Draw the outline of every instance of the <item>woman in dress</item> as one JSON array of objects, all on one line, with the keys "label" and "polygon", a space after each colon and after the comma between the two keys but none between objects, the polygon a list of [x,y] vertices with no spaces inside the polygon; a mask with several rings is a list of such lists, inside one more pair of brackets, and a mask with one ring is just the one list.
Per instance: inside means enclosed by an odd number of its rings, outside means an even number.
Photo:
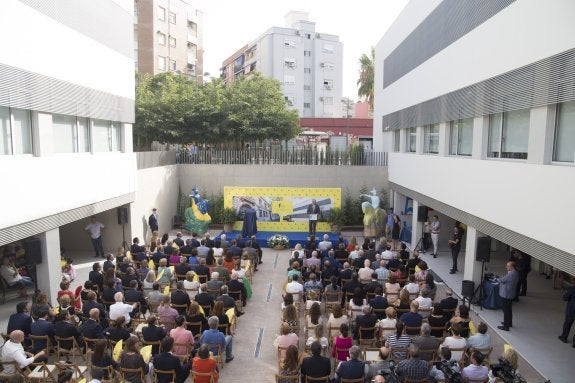
[{"label": "woman in dress", "polygon": [[149,373],[149,365],[144,360],[142,356],[139,352],[142,346],[138,337],[130,337],[125,343],[124,350],[121,355],[120,360],[120,367],[122,368],[135,369],[140,368],[143,370],[144,376],[139,373],[128,373],[124,374],[124,379],[132,383],[143,383],[142,378],[146,380],[145,374]]},{"label": "woman in dress", "polygon": [[185,316],[187,323],[201,323],[201,327],[199,329],[196,327],[192,329],[190,325],[188,328],[192,333],[197,334],[197,333],[202,334],[204,330],[208,330],[208,322],[205,316],[200,311],[200,307],[198,303],[193,300],[190,304],[187,314]]},{"label": "woman in dress", "polygon": [[364,294],[363,289],[359,288],[361,287],[356,287],[354,290],[354,294],[352,299],[350,300],[349,305],[349,314],[350,318],[352,318],[357,315],[361,313],[363,306],[367,305],[367,302],[365,298],[364,300]]},{"label": "woman in dress", "polygon": [[[223,301],[216,301],[214,305],[213,309],[210,315],[213,316],[217,316],[219,321],[218,324],[219,326],[228,325],[227,329],[224,335],[230,335],[230,322],[228,316],[226,315],[224,306]],[[222,332],[225,332],[221,330],[223,329],[218,329]]]},{"label": "woman in dress", "polygon": [[384,343],[389,335],[393,334],[396,330],[396,325],[397,321],[396,316],[396,312],[393,307],[389,307],[385,309],[386,318],[385,318],[378,322],[377,326],[379,329],[380,338]]},{"label": "woman in dress", "polygon": [[195,272],[190,270],[186,274],[185,280],[183,281],[184,287],[186,290],[191,300],[193,300],[198,291],[200,284],[198,280],[196,280],[196,274]]},{"label": "woman in dress", "polygon": [[434,279],[432,274],[428,273],[426,276],[425,280],[424,285],[423,287],[427,289],[429,296],[432,300],[435,300],[435,296],[437,291],[437,287],[435,283],[434,284]]},{"label": "woman in dress", "polygon": [[469,308],[464,305],[460,305],[456,311],[454,317],[451,318],[450,322],[453,326],[453,324],[459,324],[461,328],[460,333],[462,337],[467,338],[469,337],[470,329],[469,324],[471,320],[469,314]]},{"label": "woman in dress", "polygon": [[349,356],[349,349],[353,344],[352,338],[349,333],[349,328],[346,322],[340,325],[340,335],[334,338],[333,345],[332,356],[338,360],[336,361],[346,361]]},{"label": "woman in dress", "polygon": [[[290,345],[285,352],[285,356],[282,361],[280,366],[279,373],[280,376],[298,376],[300,368],[299,358],[299,354],[298,349],[296,345]],[[289,383],[293,382],[293,380],[279,378],[276,383]]]},{"label": "woman in dress", "polygon": [[125,316],[119,316],[108,328],[104,330],[105,335],[106,333],[107,338],[111,340],[116,342],[120,340],[126,341],[130,336],[130,332],[126,329],[125,324]]},{"label": "woman in dress", "polygon": [[339,305],[334,305],[331,313],[329,317],[326,325],[326,329],[328,333],[328,337],[332,335],[331,330],[338,328],[343,324],[347,324],[349,321],[348,316],[343,314],[343,308]]},{"label": "woman in dress", "polygon": [[291,328],[286,322],[282,322],[280,326],[280,335],[274,340],[273,344],[276,349],[280,350],[279,356],[280,360],[286,358],[286,349],[291,346],[295,346],[297,348],[299,340],[298,334],[291,332]]},{"label": "woman in dress", "polygon": [[357,245],[357,238],[354,236],[352,236],[348,244],[347,249],[348,253],[349,253],[354,250]]},{"label": "woman in dress", "polygon": [[178,315],[178,311],[170,306],[170,297],[171,296],[167,295],[162,298],[162,302],[158,309],[158,316],[160,321],[165,327],[167,334],[174,327],[175,319]]},{"label": "woman in dress", "polygon": [[159,262],[159,266],[157,271],[158,273],[157,274],[159,278],[158,282],[162,284],[168,283],[171,281],[172,277],[172,273],[171,268],[167,266],[167,260],[166,258],[162,258]]},{"label": "woman in dress", "polygon": [[217,363],[215,359],[210,357],[210,352],[207,344],[202,344],[198,350],[197,356],[193,358],[192,365],[192,371],[200,373],[208,373],[212,376],[193,376],[194,383],[211,383],[213,378],[213,383],[217,383],[219,378],[218,369]]},{"label": "woman in dress", "polygon": [[396,279],[395,275],[391,274],[390,274],[388,278],[388,280],[385,284],[385,291],[388,302],[390,305],[392,304],[397,300],[398,294],[401,288],[399,284]]},{"label": "woman in dress", "polygon": [[407,351],[398,351],[394,352],[393,348],[406,348],[410,346],[411,340],[409,336],[404,334],[404,325],[402,321],[397,321],[396,326],[396,332],[388,336],[385,345],[391,348],[392,358],[399,360],[406,359],[407,357]]},{"label": "woman in dress", "polygon": [[[337,293],[341,292],[341,288],[337,282],[337,277],[335,276],[331,276],[330,280],[330,284],[327,285],[324,290],[324,299],[325,299],[327,303],[334,303],[340,301],[337,296],[332,293]],[[330,295],[327,294],[329,291]]]},{"label": "woman in dress", "polygon": [[408,311],[409,311],[411,301],[409,291],[403,288],[400,292],[399,299],[394,302],[393,307],[401,313]]},{"label": "woman in dress", "polygon": [[143,282],[143,288],[146,289],[152,289],[154,284],[156,280],[156,275],[154,270],[149,270]]},{"label": "woman in dress", "polygon": [[94,343],[94,347],[91,360],[91,364],[99,368],[103,371],[103,379],[109,379],[109,374],[108,367],[111,366],[114,370],[118,370],[118,364],[114,361],[109,352],[107,352],[108,345],[108,341],[105,339],[99,339]]},{"label": "woman in dress", "polygon": [[446,326],[449,321],[449,318],[445,316],[441,306],[440,302],[433,303],[433,308],[431,314],[427,319],[430,326],[433,327],[442,328],[441,330],[437,329],[432,329],[430,335],[438,338],[442,338],[446,329]]},{"label": "woman in dress", "polygon": [[313,342],[318,341],[321,345],[324,352],[327,348],[329,343],[327,337],[324,336],[324,327],[321,323],[314,327],[314,332],[311,336],[310,335],[306,341],[306,347],[310,347]]},{"label": "woman in dress", "polygon": [[297,327],[299,323],[297,310],[294,304],[288,304],[283,311],[282,320],[282,322],[286,322],[289,326],[293,327]]},{"label": "woman in dress", "polygon": [[317,325],[321,324],[321,310],[320,305],[316,300],[311,306],[308,312],[307,311],[306,322],[306,327],[309,329],[316,327]]}]

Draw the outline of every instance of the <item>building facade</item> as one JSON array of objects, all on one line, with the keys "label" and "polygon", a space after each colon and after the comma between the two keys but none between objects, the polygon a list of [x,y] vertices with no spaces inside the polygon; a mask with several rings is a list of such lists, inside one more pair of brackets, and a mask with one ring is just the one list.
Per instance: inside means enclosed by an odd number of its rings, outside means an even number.
[{"label": "building facade", "polygon": [[300,117],[341,117],[343,47],[338,36],[315,32],[315,22],[308,21],[307,13],[299,12],[291,12],[286,15],[286,27],[272,27],[258,38],[223,61],[221,72],[221,77],[227,82],[233,81],[240,76],[248,76],[254,72],[260,72],[263,76],[273,78],[281,82],[286,103],[289,107],[298,111]]},{"label": "building facade", "polygon": [[34,253],[26,253],[27,262],[36,264],[38,288],[48,293],[54,305],[61,278],[60,250],[77,237],[89,245],[89,238],[84,229],[93,214],[109,229],[103,237],[105,248],[114,248],[123,240],[118,237],[116,208],[131,203],[134,199],[136,184],[135,156],[132,150],[132,124],[134,120],[133,3],[127,0],[103,0],[96,3],[88,1],[63,0],[56,3],[31,1],[8,0],[0,3],[0,30],[3,36],[19,36],[3,39],[4,49],[0,55],[0,168],[6,182],[0,193],[4,202],[3,213],[0,218],[0,245],[10,249],[11,244],[37,243]]},{"label": "building facade", "polygon": [[134,5],[134,37],[136,68],[139,72],[155,74],[169,71],[188,76],[198,81],[203,81],[203,13],[192,6],[190,1],[184,0],[135,0]]},{"label": "building facade", "polygon": [[[575,224],[571,216],[575,208],[573,193],[575,186],[575,27],[570,17],[575,13],[575,2],[560,0],[551,4],[527,1],[501,1],[417,0],[410,2],[376,47],[375,107],[374,118],[374,150],[389,151],[389,183],[394,192],[396,211],[401,211],[400,199],[413,198],[413,225],[415,234],[422,231],[418,219],[418,206],[425,205],[468,226],[464,278],[479,283],[481,264],[475,260],[477,237],[486,236],[530,254],[533,258],[575,276],[575,244],[571,239]],[[419,237],[412,236],[413,246]]]}]

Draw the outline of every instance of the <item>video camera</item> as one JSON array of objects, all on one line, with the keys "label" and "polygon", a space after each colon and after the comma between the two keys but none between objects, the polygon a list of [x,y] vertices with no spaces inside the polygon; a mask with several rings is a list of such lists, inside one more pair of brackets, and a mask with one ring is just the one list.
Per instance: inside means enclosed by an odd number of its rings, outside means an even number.
[{"label": "video camera", "polygon": [[494,376],[501,379],[506,383],[528,383],[525,379],[518,374],[517,374],[508,361],[502,358],[499,358],[499,363],[491,365],[491,369]]},{"label": "video camera", "polygon": [[396,364],[394,360],[390,360],[389,363],[389,369],[381,369],[377,371],[377,375],[382,375],[385,379],[385,383],[399,383],[401,382],[395,370],[396,370]]},{"label": "video camera", "polygon": [[462,383],[463,379],[460,372],[456,361],[451,361],[445,360],[440,362],[435,363],[435,367],[439,370],[443,372],[445,378],[445,382],[452,383]]}]

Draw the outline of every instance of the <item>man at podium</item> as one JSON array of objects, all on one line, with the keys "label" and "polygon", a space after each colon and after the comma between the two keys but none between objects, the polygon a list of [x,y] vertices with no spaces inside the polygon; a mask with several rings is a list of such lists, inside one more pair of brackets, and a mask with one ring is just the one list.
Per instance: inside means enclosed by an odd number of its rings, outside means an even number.
[{"label": "man at podium", "polygon": [[314,235],[316,234],[316,230],[317,222],[318,218],[321,218],[321,210],[315,199],[312,199],[312,203],[308,206],[307,211],[309,222],[309,235]]}]

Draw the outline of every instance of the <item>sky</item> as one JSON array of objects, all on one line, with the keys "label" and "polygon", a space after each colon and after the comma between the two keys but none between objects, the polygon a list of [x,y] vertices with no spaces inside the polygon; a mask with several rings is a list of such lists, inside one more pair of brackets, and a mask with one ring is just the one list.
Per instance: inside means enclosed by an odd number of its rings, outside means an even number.
[{"label": "sky", "polygon": [[359,70],[359,58],[364,53],[369,54],[371,47],[376,45],[407,3],[409,0],[369,0],[357,1],[331,0],[293,0],[287,1],[265,0],[246,0],[242,1],[220,0],[197,0],[191,4],[203,12],[204,28],[204,72],[209,72],[211,77],[218,77],[223,60],[245,45],[251,42],[273,26],[284,27],[284,15],[293,10],[309,12],[309,20],[316,23],[316,32],[338,35],[343,45],[343,96],[357,100],[357,82]]}]

